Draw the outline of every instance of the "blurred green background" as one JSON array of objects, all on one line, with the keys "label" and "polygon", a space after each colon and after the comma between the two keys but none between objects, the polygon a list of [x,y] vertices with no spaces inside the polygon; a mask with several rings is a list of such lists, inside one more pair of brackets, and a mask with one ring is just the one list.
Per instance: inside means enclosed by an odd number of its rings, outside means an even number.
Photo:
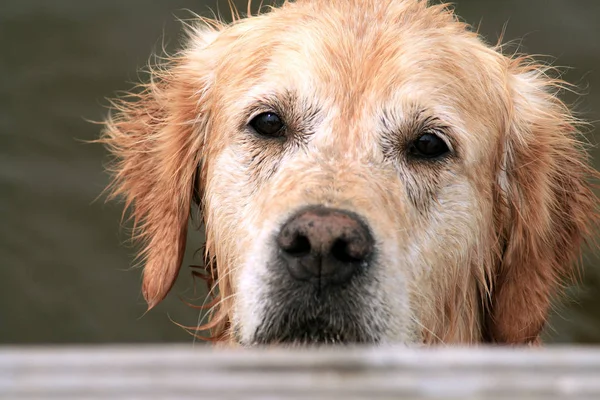
[{"label": "blurred green background", "polygon": [[[96,199],[109,181],[101,166],[107,159],[102,146],[82,143],[98,137],[99,127],[85,120],[100,120],[106,113],[105,98],[130,87],[152,52],[160,48],[163,35],[169,50],[177,47],[182,29],[175,17],[189,18],[188,9],[206,17],[219,10],[226,20],[230,16],[227,0],[112,0],[92,1],[70,0],[2,0],[0,7],[0,343],[133,342],[192,341],[191,337],[169,319],[188,325],[196,325],[200,313],[182,304],[177,295],[192,296],[192,285],[188,264],[200,261],[192,257],[201,244],[202,236],[198,231],[189,236],[188,251],[177,285],[166,301],[146,315],[140,292],[140,270],[130,270],[135,249],[125,245],[129,232],[120,225],[121,205]],[[587,95],[577,101],[577,111],[590,121],[600,120],[600,0],[457,0],[456,7],[460,16],[474,26],[491,42],[495,43],[506,22],[506,40],[519,39],[525,52],[555,56],[557,65],[570,66],[564,78],[583,88]],[[571,292],[571,300],[558,307],[545,337],[551,342],[600,343],[600,258],[586,253],[584,284]],[[593,133],[588,137],[593,144],[598,144],[598,137]],[[600,165],[600,153],[594,149],[593,158]],[[236,1],[244,11],[245,1]]]}]

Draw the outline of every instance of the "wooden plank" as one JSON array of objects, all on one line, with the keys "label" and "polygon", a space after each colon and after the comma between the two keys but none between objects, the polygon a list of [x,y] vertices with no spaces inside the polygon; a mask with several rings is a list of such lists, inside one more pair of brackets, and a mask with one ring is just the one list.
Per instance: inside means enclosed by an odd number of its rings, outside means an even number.
[{"label": "wooden plank", "polygon": [[410,349],[401,347],[288,349],[218,350],[203,346],[159,345],[151,346],[28,347],[0,347],[0,399],[7,399],[305,399],[539,399],[600,399],[600,348],[545,348],[539,349],[471,348]]}]

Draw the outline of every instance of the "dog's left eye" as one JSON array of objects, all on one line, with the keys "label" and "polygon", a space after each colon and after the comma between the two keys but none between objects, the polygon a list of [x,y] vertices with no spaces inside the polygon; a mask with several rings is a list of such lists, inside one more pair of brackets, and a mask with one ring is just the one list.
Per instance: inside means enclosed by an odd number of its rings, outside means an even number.
[{"label": "dog's left eye", "polygon": [[252,119],[249,124],[258,134],[265,136],[273,137],[277,137],[281,136],[284,126],[282,119],[276,114],[271,112],[266,112],[260,114]]},{"label": "dog's left eye", "polygon": [[410,148],[410,153],[415,156],[425,158],[436,158],[444,155],[450,151],[446,142],[434,133],[425,133],[413,142]]}]

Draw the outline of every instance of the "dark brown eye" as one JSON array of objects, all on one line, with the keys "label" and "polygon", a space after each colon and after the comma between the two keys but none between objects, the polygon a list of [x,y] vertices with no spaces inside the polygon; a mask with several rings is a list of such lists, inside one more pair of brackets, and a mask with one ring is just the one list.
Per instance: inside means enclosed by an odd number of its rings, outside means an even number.
[{"label": "dark brown eye", "polygon": [[273,137],[277,137],[281,136],[283,130],[284,124],[281,118],[277,114],[270,112],[267,112],[260,114],[252,119],[249,124],[258,134],[265,136]]},{"label": "dark brown eye", "polygon": [[410,148],[410,151],[413,156],[424,158],[436,158],[444,155],[450,151],[445,141],[438,136],[432,133],[425,133],[413,142]]}]

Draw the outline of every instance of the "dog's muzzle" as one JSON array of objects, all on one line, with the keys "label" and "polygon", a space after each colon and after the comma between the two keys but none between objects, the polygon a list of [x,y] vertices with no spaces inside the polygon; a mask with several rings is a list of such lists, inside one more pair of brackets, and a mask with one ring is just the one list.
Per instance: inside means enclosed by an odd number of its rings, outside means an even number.
[{"label": "dog's muzzle", "polygon": [[374,279],[375,240],[368,226],[358,215],[348,211],[317,206],[301,209],[285,222],[275,236],[274,259],[269,265],[268,297],[262,322],[248,343],[261,344],[283,343],[294,344],[342,343],[376,342],[381,328],[374,323],[366,323],[365,314],[369,308],[365,304],[373,304]]}]

